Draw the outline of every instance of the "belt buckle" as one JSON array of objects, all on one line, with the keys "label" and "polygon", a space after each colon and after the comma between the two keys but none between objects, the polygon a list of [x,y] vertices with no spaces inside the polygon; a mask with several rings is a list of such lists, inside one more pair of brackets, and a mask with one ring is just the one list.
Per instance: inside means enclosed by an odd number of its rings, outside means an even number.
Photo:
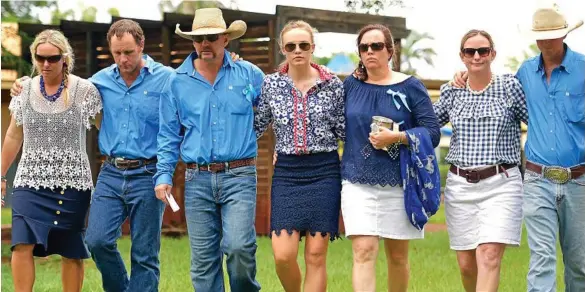
[{"label": "belt buckle", "polygon": [[[468,170],[465,175],[465,177],[468,183],[477,183],[481,180],[480,177],[479,172],[476,170]],[[469,175],[472,174],[474,175]]]},{"label": "belt buckle", "polygon": [[224,169],[225,171],[228,167],[228,162],[218,162],[214,163],[210,163],[206,166],[208,167],[208,171],[212,173],[216,173],[220,171],[218,169],[217,171],[212,169],[214,165],[215,166],[220,165],[224,165]]},{"label": "belt buckle", "polygon": [[543,176],[553,182],[559,184],[563,184],[567,183],[570,179],[571,178],[570,171],[566,168],[555,166],[545,166],[543,172]]},{"label": "belt buckle", "polygon": [[123,162],[124,160],[124,158],[120,158],[118,157],[114,159],[114,166],[117,168],[123,168],[123,167],[118,165],[119,162]]}]

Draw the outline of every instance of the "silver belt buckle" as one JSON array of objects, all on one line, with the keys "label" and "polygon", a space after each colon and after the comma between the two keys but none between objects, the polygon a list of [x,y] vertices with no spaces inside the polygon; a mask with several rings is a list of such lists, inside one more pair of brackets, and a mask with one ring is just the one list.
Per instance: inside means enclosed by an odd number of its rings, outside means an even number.
[{"label": "silver belt buckle", "polygon": [[545,166],[543,172],[543,176],[553,182],[559,184],[564,184],[568,182],[571,178],[571,174],[570,169],[565,168],[556,166]]},{"label": "silver belt buckle", "polygon": [[121,162],[125,159],[121,158],[118,157],[114,159],[114,166],[117,168],[121,168],[118,166],[118,162]]}]

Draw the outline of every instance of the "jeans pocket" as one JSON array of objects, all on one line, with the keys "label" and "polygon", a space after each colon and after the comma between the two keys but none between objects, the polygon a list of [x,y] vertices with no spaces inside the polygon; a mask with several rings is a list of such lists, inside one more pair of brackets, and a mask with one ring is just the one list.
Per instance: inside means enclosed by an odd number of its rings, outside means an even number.
[{"label": "jeans pocket", "polygon": [[227,172],[228,173],[234,176],[239,177],[255,177],[257,172],[256,171],[256,167],[253,165],[249,166],[246,166],[228,169]]},{"label": "jeans pocket", "polygon": [[142,166],[145,173],[147,173],[151,175],[155,175],[157,171],[156,166],[155,164],[146,164]]},{"label": "jeans pocket", "polygon": [[542,177],[542,175],[527,169],[525,172],[524,177],[524,183],[530,183],[536,181]]},{"label": "jeans pocket", "polygon": [[187,168],[185,171],[185,181],[188,182],[193,180],[196,174],[199,170],[195,169],[193,169]]},{"label": "jeans pocket", "polygon": [[581,186],[585,186],[585,174],[575,179],[573,179],[570,181],[576,184]]}]

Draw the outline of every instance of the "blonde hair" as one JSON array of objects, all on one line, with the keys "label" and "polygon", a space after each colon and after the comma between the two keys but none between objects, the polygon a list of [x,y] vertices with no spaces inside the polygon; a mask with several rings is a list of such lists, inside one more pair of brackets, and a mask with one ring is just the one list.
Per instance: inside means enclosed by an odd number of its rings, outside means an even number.
[{"label": "blonde hair", "polygon": [[478,35],[480,35],[487,39],[490,45],[490,49],[495,49],[495,46],[492,38],[490,34],[487,32],[483,30],[471,29],[473,30],[468,31],[462,38],[460,46],[460,51],[463,51],[465,42],[469,39]]},{"label": "blonde hair", "polygon": [[37,47],[41,44],[47,43],[57,47],[62,55],[64,62],[63,74],[64,86],[63,94],[65,103],[68,101],[69,89],[68,91],[69,76],[73,70],[74,66],[74,56],[72,48],[69,42],[61,31],[48,29],[50,30],[45,30],[38,34],[30,47],[32,63],[35,64],[32,68],[31,77],[37,73],[37,63],[35,57]]},{"label": "blonde hair", "polygon": [[[316,32],[316,30],[308,23],[304,21],[300,20],[295,20],[293,21],[289,21],[283,28],[280,33],[280,35],[278,41],[279,47],[282,49],[284,45],[283,42],[283,38],[284,34],[291,30],[296,29],[302,29],[310,33],[311,43],[314,44],[314,32]],[[279,69],[282,69],[287,63],[286,59],[279,65]]]}]

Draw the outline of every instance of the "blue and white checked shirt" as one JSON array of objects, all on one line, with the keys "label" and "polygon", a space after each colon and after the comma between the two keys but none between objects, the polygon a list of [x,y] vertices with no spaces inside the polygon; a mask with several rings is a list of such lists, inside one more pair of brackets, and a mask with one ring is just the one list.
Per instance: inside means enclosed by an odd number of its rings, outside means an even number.
[{"label": "blue and white checked shirt", "polygon": [[520,122],[528,123],[528,115],[525,96],[520,83],[514,76],[508,74],[499,76],[494,74],[493,84],[483,93],[478,95],[473,94],[466,88],[458,88],[445,84],[441,87],[440,100],[433,105],[441,125],[451,122],[453,130],[449,152],[445,159],[450,163],[460,167],[479,167],[500,164],[520,164]]}]

